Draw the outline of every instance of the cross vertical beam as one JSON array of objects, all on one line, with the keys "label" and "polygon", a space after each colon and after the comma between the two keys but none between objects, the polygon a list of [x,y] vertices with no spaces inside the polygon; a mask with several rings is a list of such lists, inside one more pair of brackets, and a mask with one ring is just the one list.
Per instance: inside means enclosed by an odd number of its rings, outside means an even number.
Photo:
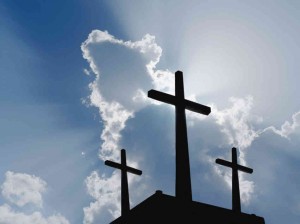
[{"label": "cross vertical beam", "polygon": [[[127,173],[125,169],[122,169],[121,172],[121,207],[124,209],[122,209],[125,213],[129,211],[130,210],[129,195],[128,182]],[[122,149],[121,152],[121,164],[124,168],[127,166],[126,161],[126,153],[124,149]]]},{"label": "cross vertical beam", "polygon": [[148,91],[148,97],[159,101],[174,105],[176,113],[175,112],[176,118],[176,182],[175,189],[176,197],[182,200],[187,201],[191,201],[192,199],[191,179],[190,174],[190,167],[188,147],[186,120],[185,109],[205,115],[208,115],[211,111],[210,107],[193,102],[185,99],[184,96],[183,73],[180,70],[175,73],[175,96],[174,96],[154,90]]},{"label": "cross vertical beam", "polygon": [[191,186],[190,167],[188,146],[186,119],[185,110],[184,99],[185,101],[184,94],[183,76],[182,72],[175,72],[175,95],[177,103],[175,109],[176,117],[176,149],[176,183],[175,188],[176,196],[181,199],[192,200],[192,192]]},{"label": "cross vertical beam", "polygon": [[236,212],[240,213],[241,211],[240,197],[239,182],[238,172],[239,170],[247,173],[252,173],[253,171],[253,169],[240,165],[237,162],[237,152],[236,148],[232,148],[232,162],[230,162],[220,159],[216,159],[216,163],[232,168],[232,209],[235,213]]},{"label": "cross vertical beam", "polygon": [[[232,167],[232,201],[233,211],[236,211],[241,212],[240,195],[239,182],[238,171],[238,167]],[[232,148],[232,163],[236,166],[237,162],[237,153],[236,148]]]},{"label": "cross vertical beam", "polygon": [[129,194],[128,183],[127,172],[129,172],[137,175],[141,175],[143,173],[140,170],[127,166],[126,161],[126,153],[125,149],[122,149],[121,152],[121,164],[116,163],[112,161],[107,160],[105,161],[105,165],[113,167],[121,170],[121,214],[122,216],[126,214],[130,209]]}]

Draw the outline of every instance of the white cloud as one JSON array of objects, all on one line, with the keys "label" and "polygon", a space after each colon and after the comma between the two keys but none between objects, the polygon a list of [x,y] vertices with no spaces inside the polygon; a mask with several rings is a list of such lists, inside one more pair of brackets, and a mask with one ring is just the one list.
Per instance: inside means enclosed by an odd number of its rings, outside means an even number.
[{"label": "white cloud", "polygon": [[[134,113],[150,103],[158,103],[153,100],[148,100],[146,92],[152,88],[171,93],[174,89],[174,75],[168,71],[156,70],[156,64],[159,62],[162,51],[155,41],[155,37],[147,34],[140,41],[125,41],[117,39],[111,35],[107,31],[93,30],[82,44],[81,49],[83,53],[83,57],[88,61],[91,71],[95,74],[95,78],[93,82],[88,85],[91,91],[90,95],[84,102],[99,109],[99,113],[104,126],[101,135],[103,142],[99,151],[99,157],[103,160],[109,159],[115,161],[119,159],[119,151],[121,148],[119,144],[121,137],[121,131],[125,128],[127,120],[134,117]],[[94,171],[87,179],[86,183],[89,193],[96,201],[91,203],[89,207],[84,208],[85,217],[84,219],[86,223],[91,223],[95,214],[99,213],[103,207],[108,206],[114,216],[119,213],[118,203],[120,205],[120,199],[117,193],[111,193],[109,189],[112,187],[117,191],[110,183],[115,182],[116,176],[107,177],[103,176],[99,177]],[[95,189],[105,195],[101,197],[95,193]]]},{"label": "white cloud", "polygon": [[95,202],[91,202],[89,207],[84,208],[84,224],[88,224],[93,223],[97,216],[104,215],[106,211],[115,218],[120,215],[120,176],[117,172],[113,172],[112,176],[106,177],[105,175],[99,176],[97,172],[94,171],[86,180],[87,191],[89,195],[95,199]]},{"label": "white cloud", "polygon": [[[121,178],[119,170],[115,170],[110,177],[105,174],[99,176],[98,172],[94,171],[87,177],[85,181],[87,192],[91,197],[95,199],[95,201],[91,202],[89,206],[83,209],[85,214],[83,223],[88,224],[95,223],[98,218],[101,217],[101,222],[107,222],[111,221],[111,218],[116,218],[120,216],[121,212],[121,204],[120,200],[121,196]],[[128,184],[132,186],[134,179],[134,175],[128,175]],[[138,163],[130,163],[129,166],[136,167]],[[139,191],[135,192],[139,194]],[[130,201],[133,199],[131,197]]]},{"label": "white cloud", "polygon": [[[254,123],[262,122],[262,119],[256,116],[252,115],[251,110],[253,106],[253,98],[250,96],[243,98],[235,98],[233,97],[228,100],[232,103],[232,106],[223,110],[219,110],[216,106],[212,105],[212,110],[211,115],[215,120],[216,124],[220,126],[222,131],[225,135],[227,139],[227,143],[233,147],[237,148],[239,153],[238,156],[238,163],[242,165],[246,165],[245,151],[251,144],[255,138],[259,137],[260,130],[255,130],[253,126]],[[250,201],[251,195],[254,191],[254,182],[246,180],[245,175],[240,171],[239,176],[241,199],[244,203],[248,203]],[[219,166],[214,166],[214,171],[224,178],[227,185],[231,187],[232,182],[231,171],[230,169]],[[231,156],[230,156],[230,158],[225,159],[231,161]],[[231,152],[229,148],[228,152]],[[231,155],[231,153],[227,154]]]},{"label": "white cloud", "polygon": [[88,76],[92,73],[87,69],[83,69],[83,72]]},{"label": "white cloud", "polygon": [[[239,152],[238,162],[243,165],[247,166],[246,161],[248,150],[254,141],[255,140],[268,146],[267,151],[272,150],[276,151],[285,148],[280,145],[284,142],[279,141],[277,136],[289,139],[291,135],[296,133],[299,134],[298,130],[300,122],[300,112],[297,112],[292,115],[291,122],[287,121],[283,122],[280,128],[278,129],[273,126],[261,129],[256,128],[256,125],[262,123],[263,119],[253,114],[252,110],[253,106],[253,98],[249,96],[245,98],[231,98],[230,101],[233,104],[227,108],[219,110],[216,106],[212,106],[212,111],[211,115],[215,121],[221,128],[221,130],[226,137],[227,144],[237,148]],[[256,189],[256,182],[248,180],[248,174],[241,172],[239,172],[240,187],[241,199],[243,203],[247,204],[264,190],[262,189]],[[267,171],[260,171],[261,174],[256,174],[257,178],[262,178],[268,183],[272,180],[273,182],[276,175],[272,172],[268,171],[276,169],[274,167],[284,166],[284,158],[279,159],[276,155],[276,159],[270,158],[267,164],[269,165],[260,165]],[[231,188],[232,179],[231,174],[231,169],[221,166],[215,166],[214,164],[213,168],[216,173],[224,179],[227,185]],[[231,153],[228,147],[228,154],[222,158],[231,162]],[[215,159],[207,155],[205,155],[212,165]],[[267,131],[270,131],[276,135],[264,135]],[[296,146],[291,142],[290,149],[292,149]],[[251,153],[252,156],[257,153]],[[262,161],[261,157],[258,161]],[[261,188],[262,183],[259,183]],[[269,143],[265,142],[267,139]]]},{"label": "white cloud", "polygon": [[[81,48],[83,53],[83,57],[89,62],[90,68],[95,76],[94,81],[89,85],[91,93],[87,100],[88,105],[97,107],[104,126],[101,135],[103,142],[99,151],[99,157],[103,160],[110,159],[115,161],[119,159],[120,141],[122,137],[121,132],[126,127],[126,123],[130,118],[134,118],[135,113],[149,104],[158,102],[147,98],[146,92],[152,88],[173,94],[174,92],[174,75],[167,70],[156,70],[156,66],[160,59],[162,52],[161,48],[155,43],[155,38],[147,34],[139,41],[125,41],[117,39],[106,31],[94,30],[89,35],[86,41],[82,43]],[[256,138],[261,134],[261,130],[256,130],[254,125],[262,122],[262,118],[252,114],[253,102],[253,96],[248,96],[244,98],[230,98],[231,107],[223,109],[219,109],[214,104],[210,105],[212,109],[210,116],[215,123],[219,126],[227,141],[228,145],[238,148],[239,152],[239,163],[246,166],[246,152]],[[119,183],[119,176],[114,172],[112,176],[99,176],[97,172],[93,172],[86,180],[87,192],[93,197],[94,201],[89,206],[84,208],[84,222],[87,224],[93,223],[98,216],[108,211],[105,216],[112,215],[114,218],[120,214],[119,206],[120,202]],[[244,203],[249,203],[255,187],[254,182],[247,180],[247,174],[239,173],[240,183],[241,198]],[[231,173],[230,169],[218,166],[215,166],[215,172],[224,177],[227,186],[231,187]],[[283,135],[295,129],[298,125],[298,118],[295,116],[292,124],[286,123],[282,128],[281,132]],[[201,120],[205,116],[200,116],[191,112],[186,112],[189,118],[190,124],[194,124],[194,119]],[[196,101],[196,95],[190,95],[189,99]]]},{"label": "white cloud", "polygon": [[5,180],[1,187],[2,189],[2,194],[6,200],[20,207],[24,206],[28,204],[32,204],[41,208],[43,203],[42,197],[42,193],[44,193],[47,185],[45,181],[40,178],[33,175],[22,173],[15,173],[8,170],[5,175]]},{"label": "white cloud", "polygon": [[65,218],[59,214],[56,214],[48,217],[44,217],[40,212],[34,212],[31,214],[27,214],[20,212],[14,211],[9,205],[5,204],[1,206],[0,207],[0,223],[3,224],[69,224],[69,221]]},{"label": "white cloud", "polygon": [[300,110],[292,115],[292,122],[286,121],[282,124],[280,129],[276,129],[274,126],[267,127],[267,128],[262,131],[272,131],[277,134],[285,138],[289,139],[289,136],[297,130],[297,129],[300,125]]},{"label": "white cloud", "polygon": [[[30,204],[35,206],[35,209],[40,209],[43,204],[43,200],[42,195],[46,190],[47,183],[43,180],[37,176],[31,175],[24,173],[15,173],[11,171],[7,171],[5,175],[5,180],[1,187],[2,189],[2,194],[7,201],[19,207],[19,210],[24,206]],[[44,217],[40,211],[35,211],[31,213],[26,213],[19,211],[14,210],[11,206],[6,203],[0,206],[0,223],[3,224],[69,224],[69,221],[59,213],[48,217]]]},{"label": "white cloud", "polygon": [[117,149],[120,148],[118,144],[121,137],[120,132],[124,129],[126,121],[134,116],[134,112],[142,108],[149,103],[155,103],[155,101],[150,101],[146,96],[146,92],[153,87],[159,90],[170,92],[174,89],[174,75],[168,71],[158,70],[154,69],[159,61],[162,51],[160,47],[155,42],[155,37],[147,34],[139,41],[134,42],[120,40],[115,38],[106,31],[93,30],[85,41],[81,45],[83,56],[89,63],[91,70],[95,75],[95,80],[89,85],[91,93],[88,99],[89,104],[98,108],[101,118],[104,123],[104,128],[101,137],[103,141],[100,151],[100,159],[118,159]]},{"label": "white cloud", "polygon": [[232,103],[232,107],[226,109],[220,110],[215,106],[212,107],[212,111],[211,116],[213,116],[217,124],[221,126],[222,132],[227,136],[229,144],[238,148],[243,149],[249,147],[255,138],[258,137],[258,133],[253,128],[251,124],[253,122],[261,122],[261,120],[254,116],[250,113],[253,106],[253,97],[249,96],[245,98],[235,98],[233,97],[228,100]]},{"label": "white cloud", "polygon": [[[160,35],[162,41],[169,39],[164,43],[164,47],[170,47],[168,60],[180,65],[187,74],[202,74],[198,77],[206,86],[199,88],[198,83],[191,81],[190,88],[205,94],[218,91],[215,102],[225,99],[234,92],[237,96],[249,93],[260,99],[257,103],[263,114],[267,115],[271,122],[281,120],[279,115],[284,116],[282,105],[295,103],[290,100],[297,90],[295,81],[290,89],[288,83],[292,75],[290,68],[296,67],[289,63],[296,60],[282,60],[284,55],[290,54],[286,47],[286,43],[295,43],[291,41],[281,41],[298,35],[296,33],[284,32],[284,36],[276,35],[275,42],[269,41],[269,37],[280,32],[279,26],[271,22],[277,19],[282,28],[291,27],[286,25],[298,21],[295,16],[286,16],[291,10],[280,10],[285,7],[275,6],[271,13],[263,13],[271,11],[266,5],[262,5],[258,2],[254,3],[250,9],[241,4],[234,5],[222,4],[216,8],[214,4],[200,4],[196,1],[190,4],[179,5],[193,10],[183,19],[175,16],[183,7],[171,7],[165,4],[160,5],[166,10],[155,10],[157,6],[149,11],[147,7],[142,8],[140,4],[131,5],[124,1],[122,7],[112,4],[114,10],[127,35],[136,37],[148,30],[154,30],[156,34]],[[247,106],[252,107],[248,100],[243,99],[246,107],[239,112],[237,107],[232,117],[224,110],[218,108],[218,112],[223,112],[216,120],[223,132],[228,144],[235,146],[240,150],[239,161],[242,164],[246,151],[248,156],[253,151],[248,150],[253,144],[255,140],[262,141],[259,131],[252,126],[256,118],[247,113]],[[270,209],[270,203],[277,199],[278,194],[273,191],[276,184],[272,183],[264,188],[273,193],[269,200],[260,200],[259,205],[266,203],[267,210],[271,211],[269,217],[280,224],[280,215],[286,219],[290,216],[283,216],[280,212],[275,215],[274,209]],[[293,121],[283,128],[274,127],[281,135],[288,136],[293,126]],[[241,188],[250,187],[246,192],[250,192],[251,184],[241,181]],[[177,27],[169,25],[174,22],[174,18],[179,18]],[[204,16],[200,17],[198,8],[193,6],[199,6],[202,10]],[[133,7],[146,10],[134,10],[138,13],[130,13]],[[141,23],[136,23],[142,18],[152,18]],[[223,13],[224,9],[230,9],[233,14]],[[260,161],[268,160],[268,153]],[[257,19],[260,15],[265,15],[261,21]],[[275,158],[276,162],[281,163],[281,159]],[[250,10],[258,6],[259,10]],[[144,16],[149,13],[156,16]],[[192,28],[186,24],[195,24]],[[229,168],[224,168],[227,172],[231,172]],[[162,14],[167,10],[168,16]],[[293,107],[285,107],[287,111]],[[195,80],[196,75],[189,80]],[[242,199],[247,198],[243,193]],[[230,156],[224,158],[231,160]],[[155,26],[159,21],[160,26]],[[203,30],[207,31],[203,36]],[[264,215],[261,209],[260,214]],[[230,183],[232,178],[228,178]],[[278,207],[275,202],[274,207]]]},{"label": "white cloud", "polygon": [[[130,41],[125,41],[117,39],[105,31],[94,30],[89,35],[86,41],[82,43],[81,48],[83,53],[83,57],[88,61],[91,69],[95,75],[95,80],[89,85],[91,93],[88,99],[88,104],[97,107],[104,125],[101,135],[103,142],[99,151],[99,155],[102,160],[110,159],[115,160],[119,160],[119,144],[121,137],[121,132],[126,126],[127,119],[133,118],[135,113],[149,103],[157,103],[159,102],[147,99],[146,92],[152,88],[172,94],[174,93],[174,75],[166,70],[156,70],[156,64],[158,63],[162,53],[161,49],[155,42],[155,38],[147,34],[139,41],[134,42]],[[241,164],[245,165],[245,149],[249,147],[254,139],[258,137],[258,132],[250,125],[254,122],[260,122],[261,118],[253,116],[250,112],[253,105],[253,98],[249,96],[243,99],[235,98],[230,98],[233,107],[220,110],[214,105],[211,105],[212,111],[210,115],[221,129],[227,139],[227,144],[237,147],[240,151],[239,160]],[[119,212],[119,196],[118,191],[115,187],[116,175],[109,177],[103,176],[99,177],[97,173],[93,172],[87,179],[86,183],[89,194],[96,200],[88,207],[84,208],[85,218],[85,223],[92,223],[97,216],[106,209],[115,217]],[[242,174],[240,175],[241,193],[241,198],[244,202],[248,202],[254,190],[254,183],[246,180]],[[231,187],[231,173],[228,169],[225,173],[225,182]],[[192,125],[194,119],[203,119],[203,116],[197,116],[193,113],[187,112]],[[217,167],[215,171],[221,175],[223,168]],[[189,99],[196,100],[196,95],[190,95]],[[113,193],[110,189],[115,189]],[[124,55],[120,58],[118,55]]]}]

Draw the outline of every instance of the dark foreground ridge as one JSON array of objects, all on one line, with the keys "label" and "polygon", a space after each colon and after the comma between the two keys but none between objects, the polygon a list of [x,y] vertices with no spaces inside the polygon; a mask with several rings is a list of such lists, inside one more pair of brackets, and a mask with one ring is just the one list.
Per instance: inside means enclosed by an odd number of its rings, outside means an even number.
[{"label": "dark foreground ridge", "polygon": [[263,218],[252,214],[241,213],[232,211],[232,210],[219,207],[203,203],[192,201],[191,202],[183,201],[178,198],[164,194],[160,191],[157,192],[136,206],[132,208],[130,212],[124,216],[120,216],[110,224],[138,224],[147,223],[160,224],[167,223],[165,224],[174,223],[189,223],[225,224],[263,224],[265,223]]}]

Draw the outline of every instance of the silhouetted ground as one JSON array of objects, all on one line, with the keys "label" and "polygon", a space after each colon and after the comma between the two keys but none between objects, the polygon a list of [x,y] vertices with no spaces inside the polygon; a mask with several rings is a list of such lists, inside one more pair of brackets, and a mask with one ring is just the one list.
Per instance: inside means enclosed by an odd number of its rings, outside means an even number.
[{"label": "silhouetted ground", "polygon": [[125,224],[162,223],[190,223],[225,224],[264,224],[265,222],[263,218],[252,214],[240,213],[234,212],[231,210],[215,206],[193,201],[187,202],[182,201],[175,197],[164,194],[160,191],[157,192],[130,210],[127,214],[116,219],[111,224]]}]

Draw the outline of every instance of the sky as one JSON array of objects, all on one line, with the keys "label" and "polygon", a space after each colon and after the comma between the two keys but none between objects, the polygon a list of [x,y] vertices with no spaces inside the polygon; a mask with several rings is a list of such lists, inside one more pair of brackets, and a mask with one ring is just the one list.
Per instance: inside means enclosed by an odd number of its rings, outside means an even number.
[{"label": "sky", "polygon": [[215,164],[215,159],[220,158],[231,161],[231,147],[238,148],[238,162],[253,169],[253,174],[239,172],[242,212],[262,216],[267,224],[300,224],[300,102],[298,98],[300,78],[300,2],[292,0],[212,1],[199,0],[145,1],[67,0],[63,1],[27,0],[1,0],[0,5],[0,98],[1,102],[0,119],[0,224],[85,224],[108,223],[120,216],[120,171],[104,165],[105,160],[120,161],[120,149],[126,149],[128,165],[144,171],[141,176],[128,174],[130,202],[131,209],[160,189],[167,195],[175,195],[175,111],[173,106],[158,102],[147,97],[147,93],[151,88],[174,95],[174,72],[183,71],[186,98],[211,107],[211,113],[207,116],[186,111],[193,200],[225,208],[231,209],[231,169]]}]

